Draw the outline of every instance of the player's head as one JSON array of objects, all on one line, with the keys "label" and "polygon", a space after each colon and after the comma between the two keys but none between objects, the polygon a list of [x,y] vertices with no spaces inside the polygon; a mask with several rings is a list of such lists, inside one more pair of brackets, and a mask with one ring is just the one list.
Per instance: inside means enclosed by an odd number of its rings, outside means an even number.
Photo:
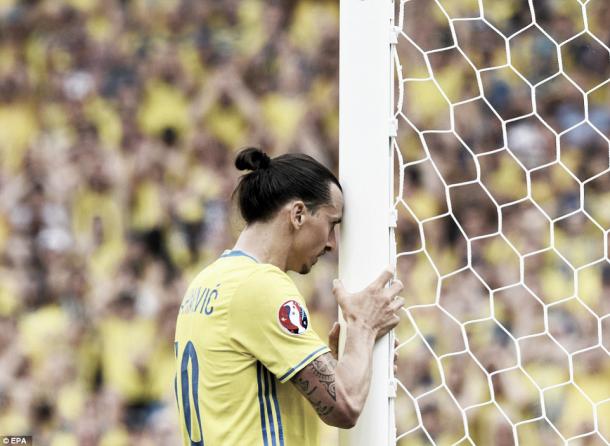
[{"label": "player's head", "polygon": [[343,210],[343,198],[340,183],[332,172],[310,156],[302,154],[285,154],[272,159],[259,149],[249,148],[240,151],[236,158],[235,165],[239,170],[251,170],[241,178],[235,192],[241,214],[248,225],[270,222],[279,219],[287,231],[290,248],[287,269],[306,274],[320,256],[336,247],[335,225],[341,222]]}]

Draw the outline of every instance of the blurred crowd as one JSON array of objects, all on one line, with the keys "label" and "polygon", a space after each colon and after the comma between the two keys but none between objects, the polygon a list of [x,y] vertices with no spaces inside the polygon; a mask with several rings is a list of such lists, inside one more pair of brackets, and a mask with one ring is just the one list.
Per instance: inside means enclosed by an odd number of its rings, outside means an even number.
[{"label": "blurred crowd", "polygon": [[406,287],[407,307],[396,335],[404,342],[399,349],[397,419],[400,446],[427,444],[468,444],[465,435],[480,445],[562,445],[567,438],[581,436],[569,444],[594,445],[610,443],[610,216],[610,3],[601,1],[579,2],[534,1],[532,10],[526,1],[484,2],[480,12],[478,2],[410,0],[402,5],[397,58],[397,115],[399,122],[395,151],[404,176],[396,181],[398,269]]},{"label": "blurred crowd", "polygon": [[[229,199],[239,174],[232,165],[237,148],[256,145],[275,155],[296,150],[310,154],[336,170],[338,135],[338,5],[332,1],[192,0],[0,0],[0,435],[32,434],[38,446],[178,444],[179,432],[173,389],[174,365],[173,338],[178,305],[191,277],[233,243],[241,224]],[[322,334],[337,312],[328,291],[337,259],[328,259],[300,286]]]}]

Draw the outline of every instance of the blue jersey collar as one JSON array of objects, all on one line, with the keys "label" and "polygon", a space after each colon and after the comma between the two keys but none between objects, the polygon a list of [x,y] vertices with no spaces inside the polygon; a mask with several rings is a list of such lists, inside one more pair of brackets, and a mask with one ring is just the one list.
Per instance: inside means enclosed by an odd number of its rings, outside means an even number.
[{"label": "blue jersey collar", "polygon": [[255,257],[241,250],[225,250],[221,256],[219,257],[222,258],[229,257],[244,256],[249,258],[253,260],[258,263],[260,263],[258,259]]}]

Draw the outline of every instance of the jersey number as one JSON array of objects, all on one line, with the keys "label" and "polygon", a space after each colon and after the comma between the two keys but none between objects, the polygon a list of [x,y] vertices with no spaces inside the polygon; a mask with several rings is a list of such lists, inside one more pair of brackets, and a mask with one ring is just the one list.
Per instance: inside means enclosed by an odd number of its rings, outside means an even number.
[{"label": "jersey number", "polygon": [[[197,355],[195,348],[192,342],[188,341],[183,351],[179,369],[181,384],[181,394],[184,419],[191,446],[204,446],[203,434],[202,430],[198,394],[199,367]],[[190,403],[192,397],[201,440],[197,441],[192,439],[191,410]],[[175,353],[177,358],[179,350],[178,342],[175,342]],[[191,366],[191,375],[189,380],[189,361]],[[175,382],[176,398],[178,398],[177,391],[177,382]]]}]

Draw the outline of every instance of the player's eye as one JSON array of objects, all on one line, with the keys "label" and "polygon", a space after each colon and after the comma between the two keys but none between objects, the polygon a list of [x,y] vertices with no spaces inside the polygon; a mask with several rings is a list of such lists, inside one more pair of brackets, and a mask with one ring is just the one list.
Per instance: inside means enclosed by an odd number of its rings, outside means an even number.
[{"label": "player's eye", "polygon": [[332,222],[329,232],[329,236],[335,231],[336,225],[337,224],[335,221],[333,224]]}]

